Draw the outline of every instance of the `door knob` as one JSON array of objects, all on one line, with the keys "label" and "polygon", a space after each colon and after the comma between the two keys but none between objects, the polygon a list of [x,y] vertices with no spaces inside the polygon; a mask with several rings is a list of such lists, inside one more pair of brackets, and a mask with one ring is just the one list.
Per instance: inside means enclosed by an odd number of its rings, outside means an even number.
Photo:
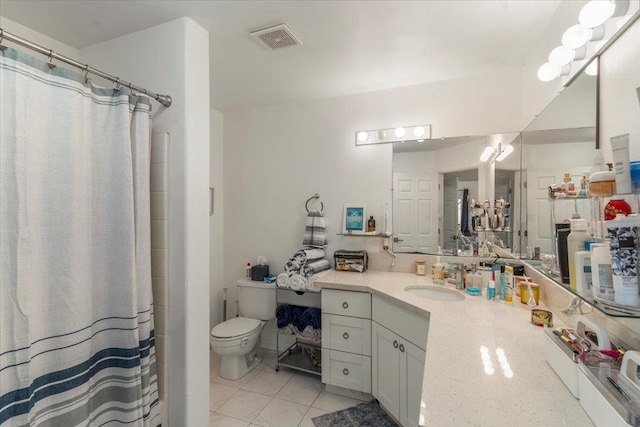
[{"label": "door knob", "polygon": [[350,338],[349,337],[349,334],[346,332],[343,333],[343,338],[346,339]]},{"label": "door knob", "polygon": [[393,344],[394,348],[398,348],[398,342],[394,340]]},{"label": "door knob", "polygon": [[343,373],[346,377],[349,373],[349,370],[346,368],[343,369]]},{"label": "door knob", "polygon": [[402,242],[405,240],[401,239],[400,239],[396,237],[394,237],[393,241],[396,242]]},{"label": "door knob", "polygon": [[401,352],[404,352],[405,350],[405,348],[403,344],[400,344],[399,348]]},{"label": "door knob", "polygon": [[343,308],[346,309],[347,309],[349,305],[348,304],[347,302],[343,302],[342,305]]}]

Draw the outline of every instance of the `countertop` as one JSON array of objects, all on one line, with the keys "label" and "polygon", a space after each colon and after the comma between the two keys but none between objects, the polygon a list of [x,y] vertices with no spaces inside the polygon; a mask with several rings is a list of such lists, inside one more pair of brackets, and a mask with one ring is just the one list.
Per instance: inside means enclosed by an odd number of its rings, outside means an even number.
[{"label": "countertop", "polygon": [[[431,278],[407,273],[369,271],[362,273],[332,271],[318,279],[315,285],[322,288],[369,292],[413,312],[430,318],[423,386],[421,415],[426,426],[593,426],[592,422],[580,405],[545,361],[543,339],[544,329],[530,324],[530,309],[516,298],[513,303],[490,302],[485,296],[472,296],[465,293],[465,301],[444,302],[421,298],[407,293],[405,287],[413,285],[432,285]],[[483,361],[481,351],[484,347],[491,363]],[[451,284],[443,286],[455,289]]]}]

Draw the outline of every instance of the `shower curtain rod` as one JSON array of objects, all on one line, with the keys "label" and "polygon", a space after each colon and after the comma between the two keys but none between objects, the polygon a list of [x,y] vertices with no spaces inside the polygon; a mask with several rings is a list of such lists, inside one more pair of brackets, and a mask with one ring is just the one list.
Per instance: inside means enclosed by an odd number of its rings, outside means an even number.
[{"label": "shower curtain rod", "polygon": [[83,64],[79,62],[55,52],[51,49],[47,49],[13,34],[7,32],[0,28],[0,44],[5,39],[49,57],[51,60],[55,59],[81,69],[87,73],[93,74],[116,83],[117,87],[121,85],[129,88],[130,90],[142,93],[153,98],[166,107],[170,107],[172,103],[172,98],[168,95],[162,95],[151,92],[146,89],[132,84],[121,79],[91,67],[87,64]]}]

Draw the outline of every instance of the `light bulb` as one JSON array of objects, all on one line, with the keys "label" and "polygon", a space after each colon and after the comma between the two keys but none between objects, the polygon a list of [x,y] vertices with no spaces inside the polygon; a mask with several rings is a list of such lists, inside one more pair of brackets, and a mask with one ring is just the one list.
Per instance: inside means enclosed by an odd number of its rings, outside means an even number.
[{"label": "light bulb", "polygon": [[415,137],[419,138],[425,135],[425,128],[422,126],[418,126],[414,128],[413,132]]},{"label": "light bulb", "polygon": [[616,6],[614,1],[604,0],[594,0],[587,3],[581,10],[579,16],[579,21],[581,25],[587,28],[594,28],[604,24],[607,20],[613,16]]},{"label": "light bulb", "polygon": [[583,26],[578,24],[570,27],[566,30],[562,37],[562,45],[570,49],[577,49],[585,45],[591,39],[593,32],[592,28],[587,28]]},{"label": "light bulb", "polygon": [[576,51],[568,48],[564,46],[559,46],[553,49],[549,55],[549,63],[553,65],[561,67],[570,63],[574,59],[576,55]]},{"label": "light bulb", "polygon": [[587,75],[592,76],[596,76],[598,72],[598,67],[597,62],[598,61],[594,60],[586,67],[585,72]]},{"label": "light bulb", "polygon": [[357,135],[358,141],[362,142],[366,142],[368,140],[369,136],[369,134],[368,133],[364,131],[360,131]]},{"label": "light bulb", "polygon": [[480,161],[482,162],[486,162],[491,156],[494,152],[494,148],[490,146],[487,146],[482,153],[480,157]]},{"label": "light bulb", "polygon": [[557,66],[549,63],[544,63],[539,69],[537,74],[539,79],[542,81],[547,82],[552,81],[560,75],[561,68]]},{"label": "light bulb", "polygon": [[397,138],[401,138],[404,137],[406,132],[404,128],[403,127],[399,127],[394,130],[394,133]]},{"label": "light bulb", "polygon": [[385,140],[387,136],[386,133],[387,132],[383,130],[379,130],[377,133],[378,140]]}]

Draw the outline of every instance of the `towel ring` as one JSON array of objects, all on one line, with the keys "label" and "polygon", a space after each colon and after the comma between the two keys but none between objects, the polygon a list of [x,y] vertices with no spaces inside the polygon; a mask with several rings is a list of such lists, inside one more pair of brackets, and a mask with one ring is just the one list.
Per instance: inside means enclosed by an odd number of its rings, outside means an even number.
[{"label": "towel ring", "polygon": [[[309,213],[310,211],[308,207],[308,203],[313,200],[315,199],[319,199],[320,195],[319,197],[318,193],[316,193],[306,201],[305,206],[306,211]],[[324,206],[322,202],[319,203],[321,203],[321,207],[320,211],[322,214]]]}]

